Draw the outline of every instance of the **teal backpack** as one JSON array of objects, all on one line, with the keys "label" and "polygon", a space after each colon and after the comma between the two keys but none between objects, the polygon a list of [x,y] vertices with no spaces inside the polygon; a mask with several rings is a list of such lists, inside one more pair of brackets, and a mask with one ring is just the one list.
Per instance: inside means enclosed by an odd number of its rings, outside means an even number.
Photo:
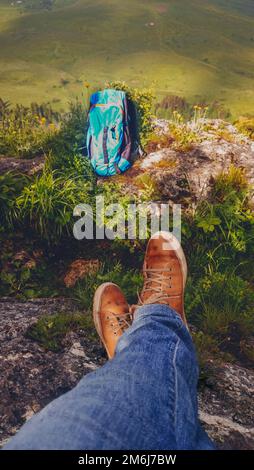
[{"label": "teal backpack", "polygon": [[112,176],[126,171],[130,166],[130,161],[132,144],[130,134],[130,117],[128,111],[128,104],[126,95],[124,92],[111,89],[97,92],[91,96],[88,120],[87,145],[88,156],[95,171],[100,176]]}]

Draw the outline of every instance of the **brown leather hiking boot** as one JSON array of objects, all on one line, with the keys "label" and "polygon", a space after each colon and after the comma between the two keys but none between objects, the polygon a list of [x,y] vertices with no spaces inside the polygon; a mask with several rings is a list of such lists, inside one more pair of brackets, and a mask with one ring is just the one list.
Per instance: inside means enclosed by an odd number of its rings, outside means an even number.
[{"label": "brown leather hiking boot", "polygon": [[119,339],[123,333],[131,324],[131,315],[129,311],[129,306],[124,295],[118,286],[112,283],[104,283],[99,287],[95,293],[93,307],[93,317],[96,329],[107,352],[109,359],[113,358],[115,354],[115,350]]},{"label": "brown leather hiking boot", "polygon": [[178,312],[187,327],[187,323],[184,311],[184,293],[187,276],[187,265],[184,253],[178,240],[169,232],[158,232],[152,236],[148,243],[145,256],[143,268],[144,284],[141,294],[139,296],[139,305],[154,304],[166,304]]}]

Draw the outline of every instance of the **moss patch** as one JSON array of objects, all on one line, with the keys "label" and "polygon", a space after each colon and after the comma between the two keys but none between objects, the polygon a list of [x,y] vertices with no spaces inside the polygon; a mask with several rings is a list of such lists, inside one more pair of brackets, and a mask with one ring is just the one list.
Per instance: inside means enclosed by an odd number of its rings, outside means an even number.
[{"label": "moss patch", "polygon": [[72,331],[84,331],[90,340],[95,340],[97,336],[93,324],[92,317],[88,314],[76,312],[78,313],[59,313],[52,315],[48,315],[41,318],[27,330],[26,335],[28,338],[36,341],[46,349],[57,353],[63,349],[63,341],[67,334]]}]

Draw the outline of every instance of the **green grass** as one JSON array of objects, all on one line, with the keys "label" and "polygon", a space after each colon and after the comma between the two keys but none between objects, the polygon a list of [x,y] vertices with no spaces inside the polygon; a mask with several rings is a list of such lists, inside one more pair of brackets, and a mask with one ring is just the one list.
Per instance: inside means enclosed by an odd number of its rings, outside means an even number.
[{"label": "green grass", "polygon": [[51,241],[58,241],[66,230],[69,235],[72,233],[73,221],[73,208],[82,201],[90,202],[89,194],[90,184],[74,174],[58,174],[57,171],[44,170],[43,174],[35,178],[34,182],[24,188],[16,200],[17,212],[17,216],[19,220],[29,224],[41,237]]},{"label": "green grass", "polygon": [[4,231],[5,228],[10,228],[12,225],[13,219],[15,215],[15,200],[19,194],[23,189],[28,182],[28,178],[23,175],[17,175],[12,172],[8,172],[0,176],[0,233]]},{"label": "green grass", "polygon": [[43,346],[46,350],[50,350],[57,353],[63,349],[63,340],[68,332],[82,330],[86,332],[90,340],[95,340],[97,337],[91,316],[87,314],[77,312],[75,313],[57,313],[53,315],[48,315],[41,318],[27,330],[26,335],[29,339],[33,339]]},{"label": "green grass", "polygon": [[96,290],[103,282],[112,282],[116,284],[121,288],[127,299],[130,305],[137,302],[137,293],[141,290],[143,283],[143,278],[141,273],[134,269],[128,269],[119,262],[109,266],[103,264],[99,271],[86,277],[77,284],[74,289],[70,289],[69,295],[76,300],[80,307],[90,312],[92,308],[93,297]]},{"label": "green grass", "polygon": [[[24,0],[21,5],[11,6],[11,0],[0,0],[0,42],[1,94],[4,99],[27,104],[31,101],[49,101],[59,109],[66,106],[69,100],[75,96],[81,96],[85,80],[97,86],[107,80],[124,80],[133,86],[153,86],[158,97],[171,93],[182,96],[194,103],[202,99],[209,101],[218,100],[232,111],[233,116],[253,111],[254,99],[253,74],[254,14],[252,0],[180,0],[129,0],[125,2],[117,0],[55,0],[51,9],[42,8],[40,0]],[[146,25],[154,22],[154,26]]]}]

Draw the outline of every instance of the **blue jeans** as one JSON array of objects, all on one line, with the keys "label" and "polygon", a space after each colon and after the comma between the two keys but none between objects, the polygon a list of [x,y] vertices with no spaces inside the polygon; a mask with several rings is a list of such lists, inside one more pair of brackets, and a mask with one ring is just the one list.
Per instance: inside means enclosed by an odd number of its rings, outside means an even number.
[{"label": "blue jeans", "polygon": [[197,393],[198,367],[192,339],[178,314],[166,305],[150,305],[137,308],[133,324],[123,335],[118,342],[116,356],[101,368],[85,376],[74,389],[52,402],[24,425],[14,438],[6,445],[4,449],[61,449],[84,450],[166,450],[189,449],[214,449],[214,445],[201,427],[198,418]]}]

